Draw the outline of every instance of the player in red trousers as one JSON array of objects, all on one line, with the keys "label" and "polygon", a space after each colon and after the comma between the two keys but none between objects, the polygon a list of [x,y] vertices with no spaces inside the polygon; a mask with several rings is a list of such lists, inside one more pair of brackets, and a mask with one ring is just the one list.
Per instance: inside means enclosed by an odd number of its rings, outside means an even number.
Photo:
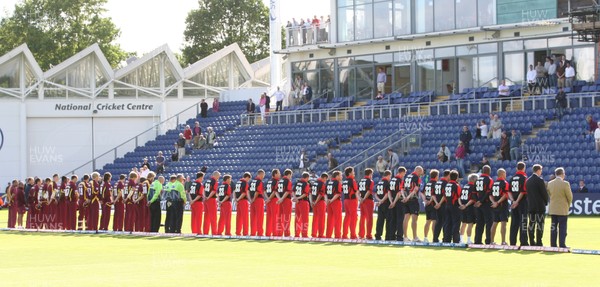
[{"label": "player in red trousers", "polygon": [[52,196],[53,186],[51,178],[45,178],[45,182],[41,196],[41,200],[39,200],[41,205],[41,218],[40,222],[42,226],[42,229],[52,229],[51,200]]},{"label": "player in red trousers", "polygon": [[289,168],[284,171],[283,178],[279,179],[278,186],[278,191],[279,199],[277,202],[279,205],[279,213],[277,217],[277,226],[276,230],[277,236],[283,236],[287,237],[291,236],[290,230],[290,226],[292,210],[292,202],[291,198],[293,194],[293,187],[291,179],[292,177],[292,172]]},{"label": "player in red trousers", "polygon": [[109,225],[111,214],[111,209],[113,204],[112,199],[112,187],[111,183],[112,175],[108,172],[103,175],[103,181],[100,187],[100,192],[101,214],[100,225],[99,230],[107,231]]},{"label": "player in red trousers", "polygon": [[374,205],[373,196],[374,182],[372,179],[373,170],[369,168],[365,170],[365,176],[358,185],[358,190],[361,198],[360,207],[359,235],[358,233],[359,238],[364,239],[372,240],[372,233],[373,219]]},{"label": "player in red trousers", "polygon": [[191,227],[192,233],[197,234],[202,234],[202,222],[204,210],[204,201],[203,203],[204,187],[203,183],[204,173],[202,172],[197,172],[195,181],[190,185],[190,193],[191,223]]},{"label": "player in red trousers", "polygon": [[224,231],[226,236],[231,236],[231,217],[232,209],[231,198],[232,194],[231,185],[231,175],[225,175],[221,184],[218,189],[217,195],[218,197],[220,209],[220,214],[218,224],[218,234],[222,236]]},{"label": "player in red trousers", "polygon": [[136,183],[138,176],[134,171],[129,174],[129,179],[125,187],[123,196],[125,203],[124,231],[130,232],[134,230],[134,226],[136,219],[136,207],[134,203],[134,195],[137,191],[137,183]]},{"label": "player in red trousers", "polygon": [[59,178],[57,174],[54,174],[52,179],[49,185],[47,186],[49,194],[49,199],[46,212],[47,216],[46,217],[46,224],[48,229],[55,230],[59,229],[58,226],[58,208],[59,186],[60,188],[59,182]]},{"label": "player in red trousers", "polygon": [[72,175],[67,188],[65,191],[65,196],[67,204],[66,228],[68,230],[77,230],[77,192],[78,188],[77,186],[78,178],[76,175]]},{"label": "player in red trousers", "polygon": [[250,201],[250,236],[263,236],[264,234],[263,226],[264,210],[264,206],[265,202],[263,197],[264,191],[264,186],[263,182],[265,171],[261,169],[257,171],[257,175],[249,184],[248,194]]},{"label": "player in red trousers", "polygon": [[218,234],[217,221],[217,203],[218,181],[221,175],[218,171],[214,171],[210,179],[205,183],[204,190],[204,211],[203,234],[206,235],[210,234],[214,235]]},{"label": "player in red trousers", "polygon": [[344,196],[344,202],[345,216],[343,222],[343,233],[342,237],[345,239],[348,239],[348,232],[352,240],[357,238],[356,232],[356,228],[358,213],[358,202],[360,199],[360,195],[358,192],[358,186],[355,179],[354,167],[347,167],[344,172],[346,179],[342,183],[342,188]]},{"label": "player in red trousers", "polygon": [[123,231],[124,217],[125,208],[124,201],[124,197],[125,183],[126,175],[121,174],[117,183],[116,182],[116,187],[113,191],[113,195],[112,202],[114,202],[113,231]]},{"label": "player in red trousers", "polygon": [[150,182],[154,180],[154,175],[152,172],[148,174],[148,178],[140,178],[140,182],[136,194],[137,196],[134,200],[136,211],[136,218],[135,222],[134,231],[139,232],[149,232],[149,212],[147,204],[147,197],[150,187]]},{"label": "player in red trousers", "polygon": [[279,212],[279,206],[277,202],[279,198],[277,191],[278,187],[278,183],[280,179],[280,172],[277,168],[272,171],[272,177],[267,183],[265,189],[265,202],[267,210],[266,213],[266,236],[277,236],[277,219]]},{"label": "player in red trousers", "polygon": [[90,192],[87,193],[90,194],[87,202],[88,204],[88,219],[86,227],[86,230],[94,231],[98,230],[99,217],[100,203],[101,200],[100,195],[100,175],[98,172],[94,172],[91,174],[92,180],[90,181],[91,185]]},{"label": "player in red trousers", "polygon": [[327,213],[327,219],[326,238],[331,238],[332,233],[336,239],[341,239],[342,237],[341,231],[342,227],[342,214],[341,191],[342,187],[341,182],[341,171],[334,171],[331,179],[327,183],[326,195]]},{"label": "player in red trousers", "polygon": [[251,174],[247,171],[240,180],[236,183],[234,197],[237,205],[236,220],[236,236],[248,236],[249,229],[248,226],[249,205],[248,198],[248,189],[249,187],[248,182],[251,178]]},{"label": "player in red trousers", "polygon": [[311,236],[314,238],[324,238],[325,236],[326,205],[325,201],[326,195],[326,185],[328,178],[328,174],[324,172],[317,181],[312,183],[311,190],[311,198],[310,196],[311,205],[313,208],[313,214],[312,231]]},{"label": "player in red trousers", "polygon": [[87,216],[88,204],[86,201],[88,197],[88,192],[90,188],[89,183],[89,175],[85,174],[82,178],[82,181],[78,184],[78,223],[77,230],[83,230],[87,222]]},{"label": "player in red trousers", "polygon": [[295,211],[295,237],[308,238],[309,221],[310,203],[309,204],[310,190],[311,190],[309,181],[310,173],[304,172],[301,179],[297,181],[294,189],[293,200],[296,204]]},{"label": "player in red trousers", "polygon": [[38,222],[39,213],[38,204],[38,197],[40,190],[42,186],[42,182],[40,178],[35,178],[33,187],[31,189],[28,198],[28,204],[29,208],[27,216],[26,228],[30,229],[39,229]]}]

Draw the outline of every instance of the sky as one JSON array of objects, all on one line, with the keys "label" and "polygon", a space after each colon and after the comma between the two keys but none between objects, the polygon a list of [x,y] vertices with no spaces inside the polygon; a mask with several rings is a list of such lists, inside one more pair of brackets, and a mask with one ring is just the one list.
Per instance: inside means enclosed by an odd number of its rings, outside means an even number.
[{"label": "sky", "polygon": [[[140,56],[166,43],[175,52],[179,52],[184,42],[183,33],[185,29],[185,18],[190,10],[197,8],[198,0],[108,0],[106,7],[109,11],[105,14],[112,18],[117,27],[121,28],[121,36],[117,41],[125,51],[136,52]],[[285,0],[280,0],[282,24],[294,17],[311,18],[316,14],[325,16],[330,14],[330,1],[324,0],[305,0],[301,1]],[[9,14],[14,8],[15,3],[21,0],[1,0],[0,5],[0,14],[3,18],[8,10]],[[268,7],[270,0],[263,0]]]}]

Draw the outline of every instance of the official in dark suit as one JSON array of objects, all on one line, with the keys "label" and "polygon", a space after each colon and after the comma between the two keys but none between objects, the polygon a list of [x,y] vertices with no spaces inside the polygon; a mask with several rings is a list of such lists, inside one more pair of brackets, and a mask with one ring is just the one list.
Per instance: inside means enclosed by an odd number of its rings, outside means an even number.
[{"label": "official in dark suit", "polygon": [[253,125],[255,121],[254,120],[256,107],[252,100],[253,99],[249,99],[246,107],[246,111],[248,116],[249,122],[249,124]]},{"label": "official in dark suit", "polygon": [[542,166],[538,164],[533,166],[533,174],[528,179],[526,183],[527,197],[529,222],[528,223],[528,228],[529,244],[533,246],[543,246],[542,241],[545,219],[545,211],[549,200],[545,182],[542,177]]}]

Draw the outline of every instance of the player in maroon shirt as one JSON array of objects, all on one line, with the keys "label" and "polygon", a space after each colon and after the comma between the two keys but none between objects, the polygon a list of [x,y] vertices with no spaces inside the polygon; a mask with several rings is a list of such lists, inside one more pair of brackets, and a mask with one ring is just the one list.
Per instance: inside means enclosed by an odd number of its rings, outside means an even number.
[{"label": "player in maroon shirt", "polygon": [[149,232],[149,216],[147,204],[147,196],[150,189],[150,181],[154,179],[154,173],[148,173],[148,178],[140,177],[140,182],[137,189],[137,193],[134,193],[134,202],[136,211],[136,217],[134,229],[137,232]]},{"label": "player in maroon shirt", "polygon": [[108,229],[110,219],[111,215],[111,208],[113,203],[111,193],[112,195],[112,187],[111,182],[112,175],[108,172],[103,175],[103,181],[100,187],[100,192],[101,214],[100,225],[99,230],[107,231]]},{"label": "player in maroon shirt", "polygon": [[224,175],[222,183],[219,187],[217,193],[220,209],[220,214],[218,224],[218,235],[222,235],[224,231],[226,236],[231,236],[231,219],[232,207],[231,200],[232,192],[230,184],[231,184],[231,175]]},{"label": "player in maroon shirt", "polygon": [[52,192],[52,181],[50,178],[46,178],[45,181],[39,202],[41,209],[40,215],[41,215],[40,219],[41,229],[51,229],[51,223],[50,216],[51,218],[50,207],[50,200]]},{"label": "player in maroon shirt", "polygon": [[325,201],[326,195],[326,185],[328,178],[328,173],[323,173],[317,181],[312,184],[311,193],[311,205],[313,208],[313,215],[312,232],[311,236],[314,238],[324,238],[325,236],[326,205]]},{"label": "player in maroon shirt", "polygon": [[218,171],[214,171],[210,179],[205,183],[204,190],[204,205],[205,214],[204,212],[203,234],[208,235],[210,231],[212,235],[218,234],[217,217],[217,203],[218,181],[221,175]]},{"label": "player in maroon shirt", "polygon": [[76,175],[72,175],[68,185],[64,192],[67,204],[67,210],[65,222],[66,226],[65,226],[67,230],[73,230],[77,229],[77,186],[78,178]]},{"label": "player in maroon shirt", "polygon": [[30,190],[28,197],[28,202],[29,208],[26,221],[26,228],[39,229],[38,223],[39,211],[37,207],[38,205],[38,197],[40,190],[42,186],[42,182],[40,178],[35,178],[33,187]]},{"label": "player in maroon shirt", "polygon": [[125,187],[124,192],[125,192],[123,196],[125,203],[124,231],[130,232],[134,230],[134,226],[136,219],[136,207],[133,199],[134,195],[137,191],[137,184],[138,174],[132,171],[129,175],[129,179]]},{"label": "player in maroon shirt", "polygon": [[24,189],[24,184],[23,182],[19,182],[14,194],[13,195],[14,201],[14,205],[16,205],[17,219],[17,228],[22,229],[23,227],[23,217],[27,209],[27,204]]},{"label": "player in maroon shirt", "polygon": [[66,221],[67,217],[67,200],[65,196],[65,190],[69,184],[69,178],[66,176],[62,176],[60,185],[58,191],[57,199],[58,203],[57,209],[58,223],[58,228],[62,230],[67,230],[67,225]]},{"label": "player in maroon shirt", "polygon": [[246,172],[240,180],[236,184],[235,188],[234,199],[237,205],[236,220],[236,236],[248,236],[249,228],[248,224],[249,218],[248,219],[249,213],[248,190],[249,186],[248,182],[252,177],[250,173]]},{"label": "player in maroon shirt", "polygon": [[358,209],[358,200],[362,201],[355,178],[354,167],[347,167],[344,172],[346,179],[342,183],[342,189],[344,197],[344,205],[345,215],[343,221],[343,228],[342,239],[348,239],[348,233],[350,233],[350,239],[357,239],[356,230],[357,219]]},{"label": "player in maroon shirt", "polygon": [[83,230],[85,224],[87,226],[87,221],[88,205],[87,201],[89,189],[90,188],[89,183],[89,175],[85,174],[82,179],[78,186],[78,208],[79,212],[78,217],[78,225],[77,230]]},{"label": "player in maroon shirt", "polygon": [[506,179],[506,172],[503,168],[497,170],[497,178],[492,187],[492,191],[489,197],[491,202],[491,206],[493,215],[493,222],[491,230],[491,244],[495,244],[494,242],[497,226],[499,222],[501,225],[501,231],[502,245],[507,245],[506,238],[506,227],[508,219],[508,211],[507,200],[510,186]]},{"label": "player in maroon shirt", "polygon": [[16,205],[14,204],[14,200],[13,196],[15,192],[15,188],[18,184],[18,180],[13,180],[11,185],[6,189],[6,199],[7,203],[6,204],[8,207],[8,228],[15,228],[17,215],[16,209]]},{"label": "player in maroon shirt", "polygon": [[59,223],[58,200],[60,192],[59,187],[60,187],[59,182],[59,176],[54,173],[50,187],[49,194],[49,202],[47,208],[47,219],[48,229],[57,230],[59,229]]},{"label": "player in maroon shirt", "polygon": [[287,237],[291,236],[290,230],[290,226],[292,209],[292,204],[291,197],[293,194],[292,179],[292,171],[289,169],[285,169],[283,178],[279,180],[278,185],[278,191],[279,199],[277,202],[279,205],[279,214],[277,218],[277,226],[276,230],[277,236],[283,236]]},{"label": "player in maroon shirt", "polygon": [[202,172],[197,172],[195,181],[190,185],[190,195],[191,223],[191,227],[192,233],[197,234],[202,234],[202,222],[204,211],[204,204],[203,200],[204,196],[204,187],[203,183],[204,173]]},{"label": "player in maroon shirt", "polygon": [[264,212],[264,207],[265,203],[264,198],[264,186],[263,182],[265,171],[261,169],[257,171],[256,178],[252,180],[249,185],[250,211],[250,236],[263,236],[264,234],[263,224]]},{"label": "player in maroon shirt", "polygon": [[117,183],[116,182],[116,187],[113,191],[112,203],[114,201],[113,231],[123,231],[125,206],[124,203],[124,197],[125,183],[126,175],[121,174]]},{"label": "player in maroon shirt", "polygon": [[88,205],[88,219],[86,227],[86,230],[94,231],[98,231],[99,214],[100,202],[100,174],[97,172],[93,172],[91,175],[92,179],[90,182],[92,188],[88,192],[89,197],[87,201]]},{"label": "player in maroon shirt", "polygon": [[360,203],[360,212],[361,210],[359,225],[359,238],[365,239],[372,240],[372,233],[373,219],[374,205],[373,196],[374,182],[372,179],[373,170],[369,168],[365,170],[365,177],[360,181],[358,189],[360,193],[361,202]]},{"label": "player in maroon shirt", "polygon": [[265,190],[265,202],[267,210],[266,213],[266,236],[277,236],[277,219],[279,212],[279,206],[277,203],[279,196],[277,192],[278,188],[278,182],[280,179],[280,172],[277,168],[272,171],[272,178],[267,182]]},{"label": "player in maroon shirt", "polygon": [[327,183],[326,197],[327,211],[327,219],[326,238],[331,238],[333,232],[335,239],[341,239],[342,217],[342,211],[341,194],[342,190],[341,179],[341,171],[333,171],[331,179]]},{"label": "player in maroon shirt", "polygon": [[[471,244],[471,237],[473,225],[475,221],[475,215],[474,204],[478,199],[478,194],[476,188],[476,182],[478,178],[478,174],[471,174],[468,178],[468,183],[462,188],[459,200],[459,208],[461,211],[461,223],[460,233],[461,243]],[[466,228],[467,234],[467,241],[465,241],[464,234]]]},{"label": "player in maroon shirt", "polygon": [[292,196],[292,201],[296,202],[295,213],[295,237],[308,238],[309,220],[310,205],[309,201],[310,193],[310,186],[309,179],[310,175],[308,172],[304,172],[301,179],[296,182]]}]

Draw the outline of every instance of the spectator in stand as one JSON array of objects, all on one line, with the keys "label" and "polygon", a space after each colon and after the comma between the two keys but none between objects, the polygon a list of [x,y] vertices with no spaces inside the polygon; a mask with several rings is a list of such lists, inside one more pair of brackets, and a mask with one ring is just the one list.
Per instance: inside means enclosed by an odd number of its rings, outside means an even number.
[{"label": "spectator in stand", "polygon": [[214,132],[212,127],[208,127],[207,130],[206,139],[207,145],[209,148],[213,148],[215,144],[216,140],[216,133]]},{"label": "spectator in stand", "polygon": [[328,153],[328,168],[330,171],[338,167],[339,165],[338,161],[335,158],[332,153]]},{"label": "spectator in stand", "polygon": [[314,30],[312,27],[312,22],[310,18],[307,18],[305,22],[304,23],[304,28],[306,32],[306,40],[305,44],[314,44]]},{"label": "spectator in stand", "polygon": [[570,62],[566,62],[565,75],[565,86],[571,88],[573,87],[573,83],[576,73],[575,74],[575,69],[572,67]]},{"label": "spectator in stand", "polygon": [[559,120],[563,120],[562,119],[564,112],[564,111],[567,107],[567,98],[563,88],[559,88],[559,90],[555,97],[555,102],[556,100],[555,107],[555,113]]},{"label": "spectator in stand", "polygon": [[534,69],[533,65],[529,65],[529,70],[526,77],[527,78],[528,90],[529,94],[532,95],[534,94],[536,86],[536,72]]},{"label": "spectator in stand", "polygon": [[536,85],[540,92],[540,94],[542,93],[543,89],[546,85],[546,74],[547,72],[541,62],[538,62],[538,63],[535,70],[536,70]]},{"label": "spectator in stand", "polygon": [[145,165],[143,165],[140,169],[139,174],[141,177],[146,178],[147,178],[149,173],[151,172],[149,168]]},{"label": "spectator in stand", "polygon": [[484,166],[491,166],[490,162],[486,156],[483,156],[481,161],[479,162],[478,167],[478,172],[481,172]]},{"label": "spectator in stand", "polygon": [[320,28],[319,30],[320,24],[320,22],[317,16],[315,15],[311,22],[313,33],[313,39],[314,37],[313,43],[317,43],[321,40],[319,36],[320,36],[319,34]]},{"label": "spectator in stand", "polygon": [[270,110],[271,97],[267,94],[265,92],[265,100],[266,98],[265,107],[265,114],[267,117]]},{"label": "spectator in stand", "polygon": [[292,28],[293,28],[292,22],[288,20],[286,26],[285,25],[286,31],[286,35],[288,38],[287,45],[286,45],[287,47],[292,46],[296,45],[295,44],[293,40]]},{"label": "spectator in stand", "polygon": [[193,147],[197,149],[198,147],[198,143],[199,139],[202,134],[202,129],[201,131],[200,123],[197,121],[196,121],[192,130],[193,140]]},{"label": "spectator in stand", "polygon": [[277,87],[277,91],[273,94],[275,97],[277,102],[276,103],[276,111],[282,111],[283,109],[283,102],[285,95],[280,89],[280,87]]},{"label": "spectator in stand", "polygon": [[181,159],[186,153],[185,147],[186,143],[186,140],[183,133],[179,133],[179,138],[177,142],[178,154],[178,158]]},{"label": "spectator in stand", "polygon": [[476,138],[484,138],[488,136],[488,130],[489,130],[488,126],[485,121],[486,120],[482,120],[476,125],[477,129]]},{"label": "spectator in stand", "polygon": [[472,139],[472,135],[467,126],[463,126],[463,129],[459,137],[459,139],[463,144],[465,151],[466,155],[467,154],[471,153],[470,146],[470,142]]},{"label": "spectator in stand", "polygon": [[266,110],[266,93],[262,93],[259,102],[259,107],[261,116],[261,120],[262,124],[265,124]]},{"label": "spectator in stand", "polygon": [[174,146],[174,151],[171,155],[171,161],[175,162],[179,160],[179,147],[178,143],[175,143]]},{"label": "spectator in stand", "polygon": [[578,192],[581,193],[588,193],[588,189],[585,184],[584,180],[580,180],[579,183],[579,188]]},{"label": "spectator in stand", "polygon": [[521,154],[520,150],[521,146],[521,134],[515,130],[513,129],[511,132],[512,134],[510,138],[510,156],[511,160],[515,161],[517,160],[521,160]]},{"label": "spectator in stand", "polygon": [[493,139],[497,139],[501,138],[502,132],[502,127],[503,127],[502,123],[497,114],[496,113],[493,117],[492,121],[490,123],[490,130]]},{"label": "spectator in stand", "polygon": [[213,112],[218,112],[219,110],[220,102],[219,104],[219,99],[217,98],[216,97],[213,101],[213,103],[212,108]]},{"label": "spectator in stand", "polygon": [[191,144],[192,138],[193,137],[193,133],[189,125],[186,125],[184,131],[185,145],[188,146]]},{"label": "spectator in stand", "polygon": [[376,164],[376,169],[380,177],[383,177],[384,172],[386,171],[387,166],[388,162],[384,160],[383,156],[379,156],[377,161]]},{"label": "spectator in stand", "polygon": [[379,71],[377,75],[377,91],[382,94],[385,93],[385,84],[387,80],[387,75],[385,72],[383,67],[381,67],[377,70]]},{"label": "spectator in stand", "polygon": [[247,104],[246,107],[246,112],[249,120],[249,124],[253,125],[255,123],[254,116],[256,107],[252,100],[253,99],[249,99]]},{"label": "spectator in stand", "polygon": [[595,146],[596,151],[600,152],[600,122],[598,122],[597,125],[597,127],[594,132]]},{"label": "spectator in stand", "polygon": [[[566,244],[567,228],[567,221],[570,207],[573,200],[573,196],[569,182],[565,180],[565,172],[563,168],[557,168],[555,171],[555,179],[549,182],[547,189],[549,196],[549,205],[548,212],[551,217],[551,247],[556,247],[567,248]],[[557,246],[557,238],[559,243]]]},{"label": "spectator in stand", "polygon": [[[202,118],[206,118],[207,116],[208,109],[208,105],[205,100],[206,99],[202,99],[200,105],[201,111],[200,113]],[[216,98],[215,101],[217,100]]]},{"label": "spectator in stand", "polygon": [[290,92],[289,99],[289,105],[292,106],[298,105],[300,99],[299,99],[303,93],[304,82],[303,81],[301,76],[297,75],[295,79],[292,87],[292,91]]},{"label": "spectator in stand", "polygon": [[155,160],[156,169],[156,173],[159,174],[160,174],[164,173],[164,169],[165,159],[162,151],[159,151],[157,156]]},{"label": "spectator in stand", "polygon": [[207,145],[207,141],[205,137],[202,135],[200,135],[198,140],[196,148],[199,149],[205,149]]},{"label": "spectator in stand", "polygon": [[466,150],[464,145],[462,141],[459,141],[459,143],[455,151],[455,158],[457,162],[457,168],[459,173],[459,177],[462,178],[466,175],[465,174],[464,160],[466,156]]},{"label": "spectator in stand", "polygon": [[299,166],[300,172],[302,172],[306,171],[307,166],[306,166],[309,161],[308,157],[306,154],[306,153],[305,149],[302,149],[301,152],[299,161]]},{"label": "spectator in stand", "polygon": [[300,29],[298,21],[294,18],[292,18],[292,29],[291,38],[292,38],[291,42],[295,45],[299,45],[301,44],[299,41],[299,29]]},{"label": "spectator in stand", "polygon": [[450,159],[451,153],[448,147],[444,144],[442,144],[437,154],[438,161],[444,163],[448,161]]},{"label": "spectator in stand", "polygon": [[307,84],[309,83],[304,83],[303,90],[303,94],[302,92],[303,98],[303,103],[307,103],[311,101],[313,94],[312,87]]},{"label": "spectator in stand", "polygon": [[549,86],[553,88],[555,88],[557,85],[557,74],[556,76],[557,67],[554,61],[549,56],[547,62],[548,66],[547,69]]},{"label": "spectator in stand", "polygon": [[501,135],[500,150],[501,154],[501,158],[503,161],[510,160],[510,143],[508,135],[507,136],[506,132],[503,132]]},{"label": "spectator in stand", "polygon": [[510,94],[510,90],[508,86],[506,86],[506,83],[504,79],[498,87],[498,93],[499,97],[508,97]]},{"label": "spectator in stand", "polygon": [[150,165],[148,161],[148,158],[146,157],[144,158],[143,159],[143,163],[142,161],[141,167],[145,167],[144,166],[148,169],[150,169]]},{"label": "spectator in stand", "polygon": [[563,61],[561,61],[557,66],[556,72],[557,76],[557,87],[559,87],[560,88],[565,86],[565,73],[566,69],[565,62]]},{"label": "spectator in stand", "polygon": [[384,97],[382,93],[378,91],[376,96],[376,100],[380,100],[384,99]]},{"label": "spectator in stand", "polygon": [[398,154],[393,151],[392,149],[388,149],[387,154],[388,152],[388,169],[391,170],[395,170],[398,168],[399,164],[399,158]]},{"label": "spectator in stand", "polygon": [[592,115],[587,115],[586,118],[586,125],[584,135],[587,138],[593,138],[595,130],[598,128],[597,122],[593,119]]}]

